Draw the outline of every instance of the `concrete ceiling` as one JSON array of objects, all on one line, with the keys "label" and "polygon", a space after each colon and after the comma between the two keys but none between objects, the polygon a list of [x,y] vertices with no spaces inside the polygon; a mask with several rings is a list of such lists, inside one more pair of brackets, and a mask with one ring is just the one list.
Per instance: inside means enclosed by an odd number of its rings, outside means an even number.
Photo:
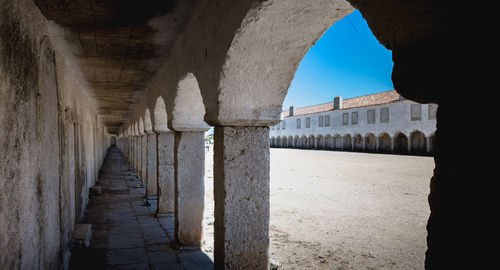
[{"label": "concrete ceiling", "polygon": [[164,0],[76,0],[69,1],[50,0],[33,0],[46,18],[53,21],[69,30],[65,37],[68,43],[73,44],[71,53],[79,60],[85,78],[91,87],[91,95],[96,99],[100,116],[109,133],[117,133],[136,103],[139,102],[148,82],[165,60],[176,41],[193,15],[199,0],[186,0],[182,1]]}]

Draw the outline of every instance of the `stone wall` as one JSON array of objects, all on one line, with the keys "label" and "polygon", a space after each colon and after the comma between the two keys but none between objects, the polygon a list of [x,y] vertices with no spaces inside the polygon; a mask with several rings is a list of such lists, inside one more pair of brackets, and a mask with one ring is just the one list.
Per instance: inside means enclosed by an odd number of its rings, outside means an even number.
[{"label": "stone wall", "polygon": [[50,25],[31,1],[2,1],[0,3],[0,144],[2,148],[0,156],[0,264],[2,269],[54,269],[67,265],[69,258],[69,242],[74,225],[82,215],[87,201],[89,187],[95,183],[98,171],[109,143],[108,136],[96,114],[95,106],[80,78],[76,77],[69,59],[65,58],[55,38],[50,35]]}]

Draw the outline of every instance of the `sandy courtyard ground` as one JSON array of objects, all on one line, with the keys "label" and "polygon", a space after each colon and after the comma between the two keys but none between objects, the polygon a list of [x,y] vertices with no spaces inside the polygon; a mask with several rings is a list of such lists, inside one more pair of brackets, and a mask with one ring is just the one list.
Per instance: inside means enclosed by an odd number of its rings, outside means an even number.
[{"label": "sandy courtyard ground", "polygon": [[[393,155],[330,151],[283,149],[271,149],[271,218],[270,222],[271,258],[280,261],[282,269],[423,269],[426,246],[426,224],[429,214],[427,199],[434,164],[433,157]],[[206,182],[205,237],[206,243],[203,248],[210,256],[213,248],[213,151],[206,154]]]}]

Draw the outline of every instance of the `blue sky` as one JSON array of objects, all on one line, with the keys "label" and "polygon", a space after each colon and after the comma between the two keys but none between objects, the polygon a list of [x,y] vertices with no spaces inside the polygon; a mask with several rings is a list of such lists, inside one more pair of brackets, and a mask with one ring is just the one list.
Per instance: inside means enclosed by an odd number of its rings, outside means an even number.
[{"label": "blue sky", "polygon": [[376,39],[358,10],[355,11],[330,27],[321,38],[307,53],[300,63],[283,104],[283,109],[287,110],[290,106],[301,107],[333,101],[334,96],[342,96],[344,99],[393,89],[391,74],[393,65],[392,58],[392,52],[381,45]]},{"label": "blue sky", "polygon": [[[381,45],[376,39],[358,10],[355,11],[330,27],[325,33],[307,53],[300,63],[283,104],[283,110],[288,110],[289,106],[301,107],[331,102],[335,96],[341,96],[345,99],[394,89],[391,78],[393,64],[392,59],[392,52]],[[213,128],[208,132],[213,134]]]}]

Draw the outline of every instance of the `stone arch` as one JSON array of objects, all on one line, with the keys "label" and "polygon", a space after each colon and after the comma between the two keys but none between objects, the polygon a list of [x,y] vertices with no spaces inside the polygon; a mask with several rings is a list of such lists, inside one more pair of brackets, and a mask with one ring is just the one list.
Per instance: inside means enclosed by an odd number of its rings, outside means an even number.
[{"label": "stone arch", "polygon": [[139,122],[137,121],[135,121],[132,127],[132,130],[133,136],[137,136],[141,135],[139,133]]},{"label": "stone arch", "polygon": [[370,152],[375,152],[377,149],[377,140],[374,134],[372,133],[368,133],[365,137],[365,151]]},{"label": "stone arch", "polygon": [[145,134],[144,129],[144,122],[142,116],[140,116],[139,119],[137,127],[138,135],[143,135]]},{"label": "stone arch", "polygon": [[325,140],[323,136],[324,135],[319,135],[317,138],[316,149],[320,149],[321,150],[325,149]]},{"label": "stone arch", "polygon": [[395,153],[404,154],[408,153],[408,138],[404,133],[400,132],[399,132],[395,134],[394,139],[394,151]]},{"label": "stone arch", "polygon": [[330,150],[334,149],[334,139],[332,135],[328,134],[325,137],[325,149]]},{"label": "stone arch", "polygon": [[380,134],[378,138],[379,144],[379,152],[386,153],[390,153],[392,150],[392,142],[391,138],[389,134],[384,132],[385,133]]},{"label": "stone arch", "polygon": [[210,127],[204,122],[205,108],[197,79],[192,73],[188,73],[183,77],[181,77],[177,86],[172,113],[171,125],[174,130],[179,131],[197,131],[201,129],[207,129]]},{"label": "stone arch", "polygon": [[310,135],[307,140],[308,144],[307,142],[307,148],[310,149],[314,149],[315,147],[315,137],[312,135]]},{"label": "stone arch", "polygon": [[308,138],[304,135],[302,135],[300,139],[300,148],[302,149],[306,149],[307,147]]},{"label": "stone arch", "polygon": [[[327,0],[317,1],[308,1],[297,1],[291,4],[286,1],[275,1],[253,5],[242,21],[227,51],[219,79],[217,93],[217,110],[206,113],[211,122],[216,121],[220,124],[227,125],[235,125],[239,123],[247,125],[268,125],[279,121],[283,101],[299,64],[307,52],[330,26],[347,15],[355,9],[346,1],[331,1]],[[245,122],[241,119],[250,119]]]},{"label": "stone arch", "polygon": [[294,138],[293,144],[293,148],[300,148],[300,137],[296,135]]},{"label": "stone arch", "polygon": [[287,148],[288,146],[288,141],[286,136],[283,136],[282,139],[282,146],[283,148]]},{"label": "stone arch", "polygon": [[425,135],[421,132],[417,130],[416,130],[411,133],[410,134],[410,147],[409,152],[413,154],[425,154],[427,151],[427,143]]},{"label": "stone arch", "polygon": [[146,108],[144,115],[144,131],[149,134],[153,131],[153,127],[152,123],[151,116],[149,109]]},{"label": "stone arch", "polygon": [[353,144],[352,146],[354,151],[363,151],[363,137],[359,134],[354,134],[353,139]]},{"label": "stone arch", "polygon": [[156,99],[153,115],[153,123],[154,131],[157,132],[162,132],[169,131],[168,124],[168,117],[166,107],[164,100],[162,96],[158,96]]},{"label": "stone arch", "polygon": [[351,151],[352,149],[352,138],[350,134],[345,134],[343,137],[343,142],[342,147],[343,147],[342,149],[347,151]]},{"label": "stone arch", "polygon": [[343,139],[341,135],[337,134],[334,137],[334,149],[337,150],[342,150],[343,148]]}]

